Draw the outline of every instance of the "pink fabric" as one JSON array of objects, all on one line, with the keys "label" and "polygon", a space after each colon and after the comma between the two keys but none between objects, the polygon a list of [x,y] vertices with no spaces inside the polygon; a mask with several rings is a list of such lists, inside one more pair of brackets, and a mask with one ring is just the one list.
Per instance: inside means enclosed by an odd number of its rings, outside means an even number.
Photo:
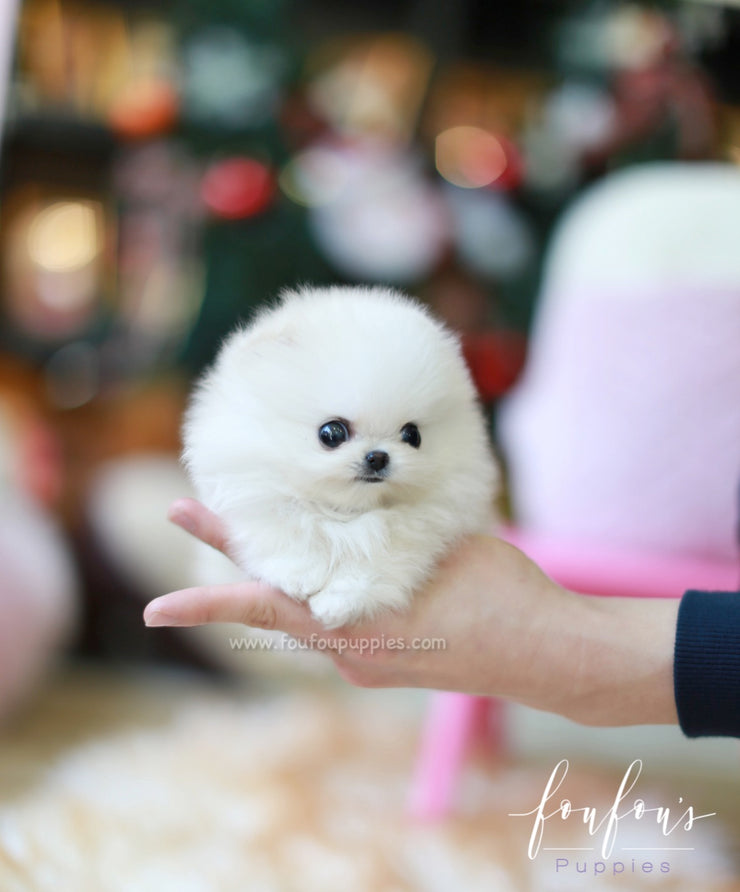
[{"label": "pink fabric", "polygon": [[584,539],[613,545],[724,560],[736,558],[737,493],[740,480],[740,282],[735,290],[673,288],[617,294],[602,285],[589,293],[547,296],[532,342],[529,362],[523,378],[500,412],[499,427],[511,474],[511,492],[518,525],[541,536],[555,534],[575,542]]},{"label": "pink fabric", "polygon": [[502,532],[502,537],[519,548],[545,570],[553,579],[566,588],[586,594],[638,597],[680,597],[689,589],[724,591],[736,590],[740,585],[740,562],[729,560],[712,560],[688,555],[654,552],[617,546],[611,547],[588,541],[581,541],[509,527]]}]

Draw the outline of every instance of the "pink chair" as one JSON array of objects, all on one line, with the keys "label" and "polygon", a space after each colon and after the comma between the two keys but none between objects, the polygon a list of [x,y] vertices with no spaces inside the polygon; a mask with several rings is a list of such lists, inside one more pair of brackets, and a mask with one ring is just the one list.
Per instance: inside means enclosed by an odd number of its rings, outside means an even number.
[{"label": "pink chair", "polygon": [[[740,169],[730,164],[648,164],[613,174],[588,191],[568,210],[554,237],[544,270],[543,286],[523,374],[497,412],[497,428],[507,464],[517,525],[503,534],[566,588],[589,594],[646,597],[680,597],[686,589],[734,590],[740,581],[736,534],[738,521],[736,497],[740,478],[740,263],[735,237],[740,228]],[[411,791],[411,811],[419,817],[439,817],[449,809],[460,767],[472,742],[486,732],[493,750],[504,748],[504,706],[484,698],[442,693],[433,695]]]}]

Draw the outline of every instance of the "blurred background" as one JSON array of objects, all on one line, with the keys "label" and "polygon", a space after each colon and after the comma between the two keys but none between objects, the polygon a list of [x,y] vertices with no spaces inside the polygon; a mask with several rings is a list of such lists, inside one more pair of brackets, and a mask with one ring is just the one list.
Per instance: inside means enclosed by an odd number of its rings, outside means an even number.
[{"label": "blurred background", "polygon": [[[523,380],[545,287],[554,233],[583,195],[657,162],[688,181],[709,162],[727,176],[734,207],[695,219],[680,197],[665,204],[656,229],[679,217],[695,237],[655,248],[676,260],[702,237],[729,247],[719,259],[698,257],[688,276],[698,289],[708,281],[732,298],[723,330],[737,335],[740,271],[732,244],[740,147],[740,7],[734,1],[641,3],[464,0],[379,0],[367,5],[328,0],[7,0],[0,13],[0,555],[0,713],[13,717],[60,655],[75,665],[180,668],[214,680],[232,678],[235,658],[207,635],[144,630],[140,612],[148,599],[188,582],[189,542],[164,520],[168,502],[189,490],[177,464],[180,418],[191,382],[214,355],[223,334],[282,288],[299,283],[388,283],[415,293],[462,334],[465,353],[498,444],[500,405]],[[624,250],[613,233],[604,233],[601,285],[619,277]],[[698,541],[697,556],[732,562],[737,556],[720,536],[720,544]],[[740,405],[740,379],[725,376],[726,413]],[[508,493],[513,519],[526,517],[514,488]],[[670,543],[645,535],[643,545],[670,551]],[[507,467],[517,467],[509,421]],[[591,755],[609,745],[589,737],[584,750]],[[240,660],[236,673],[251,679],[253,669]]]}]

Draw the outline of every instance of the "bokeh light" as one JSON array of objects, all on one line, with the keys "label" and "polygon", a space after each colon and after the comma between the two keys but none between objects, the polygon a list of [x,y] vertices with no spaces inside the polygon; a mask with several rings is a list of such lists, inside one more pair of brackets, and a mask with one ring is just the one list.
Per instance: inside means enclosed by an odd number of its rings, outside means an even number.
[{"label": "bokeh light", "polygon": [[326,204],[338,198],[346,187],[352,175],[350,159],[342,151],[330,146],[315,145],[297,155],[288,162],[280,173],[278,180],[280,188],[295,203],[309,207]]},{"label": "bokeh light", "polygon": [[101,249],[100,208],[96,203],[84,201],[62,202],[54,203],[40,211],[30,225],[27,240],[28,252],[35,265],[49,272],[57,273],[70,272],[84,268],[97,257]]},{"label": "bokeh light", "polygon": [[73,409],[84,405],[96,396],[100,384],[99,353],[93,346],[83,341],[73,341],[61,347],[49,358],[44,370],[44,376],[47,394],[53,406],[63,409]]},{"label": "bokeh light", "polygon": [[412,137],[428,85],[434,62],[432,54],[422,42],[407,35],[389,33],[335,45],[315,54],[309,64],[319,69],[308,85],[308,98],[312,109],[338,133],[351,138],[372,138],[393,143],[407,143]]},{"label": "bokeh light", "polygon": [[406,153],[355,144],[337,148],[331,162],[339,173],[339,188],[330,189],[331,199],[311,205],[309,218],[312,234],[320,248],[338,269],[355,279],[403,284],[415,281],[428,274],[441,257],[449,238],[449,223],[447,210],[439,193],[426,179],[418,159]]},{"label": "bokeh light", "polygon": [[201,197],[213,214],[224,219],[231,220],[245,219],[257,215],[266,209],[271,202],[274,192],[274,182],[272,172],[267,165],[255,159],[246,157],[232,157],[215,162],[206,171],[201,186]]},{"label": "bokeh light", "polygon": [[454,185],[464,188],[480,188],[490,185],[503,175],[508,165],[506,152],[500,141],[491,133],[481,128],[473,126],[457,126],[448,129],[439,134],[435,141],[435,161],[437,169],[441,176]]}]

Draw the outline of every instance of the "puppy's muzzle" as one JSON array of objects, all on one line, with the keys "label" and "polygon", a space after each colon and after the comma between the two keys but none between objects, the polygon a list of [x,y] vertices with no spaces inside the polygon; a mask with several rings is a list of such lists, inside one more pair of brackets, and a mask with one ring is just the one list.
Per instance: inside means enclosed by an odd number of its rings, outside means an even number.
[{"label": "puppy's muzzle", "polygon": [[363,482],[380,482],[388,476],[390,460],[390,456],[387,452],[380,450],[374,450],[366,454],[359,477]]}]

